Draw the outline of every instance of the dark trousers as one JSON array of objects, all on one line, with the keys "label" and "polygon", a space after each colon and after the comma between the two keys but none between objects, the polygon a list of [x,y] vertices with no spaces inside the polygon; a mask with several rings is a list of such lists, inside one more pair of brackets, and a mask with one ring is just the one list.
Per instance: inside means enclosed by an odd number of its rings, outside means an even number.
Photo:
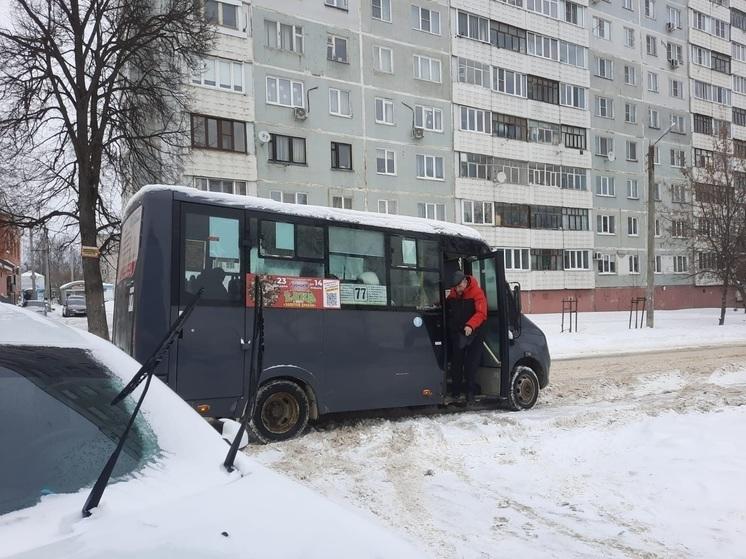
[{"label": "dark trousers", "polygon": [[451,339],[451,346],[452,350],[451,359],[451,380],[452,378],[451,391],[452,395],[456,396],[461,394],[465,384],[466,391],[468,395],[474,395],[476,391],[475,383],[477,370],[481,362],[483,347],[483,337],[481,331],[478,330],[472,334],[470,343],[463,348],[459,348],[460,340],[465,337],[459,333],[452,334]]}]

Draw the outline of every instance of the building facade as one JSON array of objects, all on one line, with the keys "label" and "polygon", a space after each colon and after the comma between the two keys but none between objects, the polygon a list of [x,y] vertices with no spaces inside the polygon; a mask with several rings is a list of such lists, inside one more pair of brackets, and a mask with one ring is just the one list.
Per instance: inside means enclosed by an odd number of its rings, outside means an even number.
[{"label": "building facade", "polygon": [[14,304],[18,302],[20,295],[20,273],[21,251],[21,238],[20,233],[17,229],[3,220],[3,215],[0,213],[0,301]]}]

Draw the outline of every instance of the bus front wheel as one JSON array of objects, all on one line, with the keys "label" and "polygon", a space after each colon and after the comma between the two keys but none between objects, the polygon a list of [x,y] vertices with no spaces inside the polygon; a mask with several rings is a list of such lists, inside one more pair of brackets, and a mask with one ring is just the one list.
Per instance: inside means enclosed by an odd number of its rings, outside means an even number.
[{"label": "bus front wheel", "polygon": [[535,372],[529,366],[519,365],[514,370],[511,380],[508,401],[510,409],[514,411],[518,411],[532,408],[535,404],[538,398],[540,387],[539,381]]},{"label": "bus front wheel", "polygon": [[306,427],[309,417],[309,402],[306,394],[302,387],[292,381],[284,379],[278,379],[269,382],[260,387],[257,394],[255,408],[251,423],[252,432],[258,440],[265,443],[287,440],[299,435]]}]

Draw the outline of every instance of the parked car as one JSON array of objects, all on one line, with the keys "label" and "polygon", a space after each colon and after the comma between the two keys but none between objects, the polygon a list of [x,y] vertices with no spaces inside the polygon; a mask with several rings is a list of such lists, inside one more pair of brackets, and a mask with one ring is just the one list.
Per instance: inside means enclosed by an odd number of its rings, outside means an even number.
[{"label": "parked car", "polygon": [[28,309],[39,313],[43,313],[45,308],[47,312],[51,312],[52,308],[48,301],[36,300],[24,300],[22,306]]},{"label": "parked car", "polygon": [[85,316],[87,312],[86,301],[84,296],[71,295],[66,298],[62,311],[62,317],[81,316]]},{"label": "parked car", "polygon": [[113,345],[87,333],[51,321],[26,310],[2,305],[0,309],[0,512],[0,557],[30,558],[171,557],[199,558],[236,557],[285,558],[374,557],[419,557],[423,555],[409,543],[355,510],[332,502],[239,453],[232,473],[222,466],[228,447],[217,432],[157,377],[153,378],[100,504],[85,518],[81,511],[89,491],[120,438],[145,384],[114,406],[111,401],[141,366]]}]

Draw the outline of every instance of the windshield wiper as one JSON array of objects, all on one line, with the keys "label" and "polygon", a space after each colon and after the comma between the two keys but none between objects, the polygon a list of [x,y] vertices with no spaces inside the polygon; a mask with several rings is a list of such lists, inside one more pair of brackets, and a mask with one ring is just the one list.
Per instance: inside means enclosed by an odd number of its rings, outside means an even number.
[{"label": "windshield wiper", "polygon": [[82,513],[84,517],[90,517],[91,509],[97,507],[114,469],[125,442],[149,388],[151,380],[155,370],[172,344],[183,329],[186,322],[203,292],[203,288],[200,289],[171,327],[159,345],[129,382],[112,401],[110,405],[116,405],[135,390],[145,380],[145,386],[116,447],[105,465],[86,500]]},{"label": "windshield wiper", "polygon": [[229,472],[233,471],[234,462],[247,426],[253,415],[256,397],[256,386],[262,370],[264,347],[264,341],[263,292],[258,274],[255,278],[254,293],[255,308],[251,346],[247,397],[239,420],[240,426],[230,447],[224,463],[225,467]]}]

